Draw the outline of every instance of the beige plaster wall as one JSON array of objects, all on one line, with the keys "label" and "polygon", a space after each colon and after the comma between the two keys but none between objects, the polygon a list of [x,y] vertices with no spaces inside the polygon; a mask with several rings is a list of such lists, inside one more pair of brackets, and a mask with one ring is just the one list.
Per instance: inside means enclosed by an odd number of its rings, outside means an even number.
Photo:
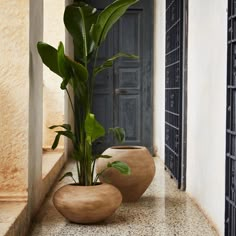
[{"label": "beige plaster wall", "polygon": [[[56,75],[44,66],[43,73],[43,128],[43,148],[50,148],[52,144],[55,137],[55,133],[51,130],[48,129],[49,126],[57,124],[64,124],[64,92],[60,88],[61,78]],[[65,29],[63,21],[63,17],[65,2],[56,0],[48,0],[44,2],[44,33],[43,40],[57,48],[60,40],[65,43]],[[58,148],[63,148],[63,138],[61,138]]]},{"label": "beige plaster wall", "polygon": [[28,118],[29,96],[29,75],[28,77],[29,70],[28,66],[29,60],[29,2],[25,0],[0,0],[0,30],[1,34],[0,41],[0,50],[1,54],[0,61],[0,144],[0,201],[5,199],[10,195],[12,199],[24,199],[27,195],[26,188],[27,190],[28,142]]},{"label": "beige plaster wall", "polygon": [[24,235],[28,228],[30,220],[40,206],[46,194],[50,189],[62,167],[66,160],[66,156],[62,155],[52,167],[52,168],[42,180],[42,158],[43,102],[43,64],[38,54],[36,46],[37,42],[43,40],[43,6],[44,0],[0,0],[0,29],[1,31],[0,44],[1,55],[0,60],[0,159],[0,201],[5,201],[10,211],[14,212],[9,201],[24,201],[26,205],[24,212],[19,218],[12,217],[8,219],[7,225],[1,222],[0,223],[9,228],[9,235]]}]

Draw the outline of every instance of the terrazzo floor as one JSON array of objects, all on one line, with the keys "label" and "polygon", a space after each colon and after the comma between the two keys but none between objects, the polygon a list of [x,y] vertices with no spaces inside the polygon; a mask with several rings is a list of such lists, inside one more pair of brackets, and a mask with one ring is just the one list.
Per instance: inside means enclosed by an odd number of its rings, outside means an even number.
[{"label": "terrazzo floor", "polygon": [[[185,192],[179,191],[176,187],[175,183],[164,170],[163,164],[161,160],[155,157],[156,169],[156,175],[152,183],[139,201],[135,203],[123,203],[120,208],[116,211],[114,215],[102,223],[94,225],[82,225],[70,223],[61,216],[54,207],[52,201],[52,193],[57,189],[66,183],[66,181],[57,184],[54,188],[52,192],[48,197],[35,218],[29,235],[34,236],[78,236],[82,235],[87,236],[178,236],[211,236],[218,235],[216,231],[212,228],[207,220],[202,213]],[[69,163],[65,169],[71,168],[72,163]]]}]

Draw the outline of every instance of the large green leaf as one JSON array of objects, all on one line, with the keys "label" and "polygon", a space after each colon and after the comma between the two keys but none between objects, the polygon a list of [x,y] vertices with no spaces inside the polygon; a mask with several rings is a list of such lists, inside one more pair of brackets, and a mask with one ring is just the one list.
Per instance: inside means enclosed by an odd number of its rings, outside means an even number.
[{"label": "large green leaf", "polygon": [[44,64],[51,70],[58,75],[63,79],[61,86],[62,89],[65,89],[67,84],[70,83],[75,91],[77,91],[79,87],[82,93],[86,88],[86,82],[88,78],[88,72],[86,68],[81,64],[73,60],[64,54],[64,47],[62,43],[60,42],[58,49],[58,50],[53,47],[50,45],[42,42],[38,42],[37,47],[40,55]]},{"label": "large green leaf", "polygon": [[85,127],[86,137],[89,144],[91,145],[93,141],[94,141],[100,137],[101,137],[105,135],[105,131],[103,127],[95,118],[94,114],[90,113],[89,113],[86,118],[85,123]]},{"label": "large green leaf", "polygon": [[77,51],[77,55],[79,59],[85,63],[87,60],[88,55],[93,51],[95,45],[90,32],[92,27],[95,23],[97,19],[98,14],[95,8],[83,2],[78,2],[80,3],[75,3],[66,7],[64,14],[64,22],[67,29],[72,36],[73,37],[75,46]]},{"label": "large green leaf", "polygon": [[67,85],[69,82],[71,78],[71,69],[69,64],[67,60],[66,59],[64,52],[64,46],[62,42],[60,42],[58,47],[58,51],[57,58],[59,71],[63,79],[62,83],[61,84],[61,89],[66,89]]},{"label": "large green leaf", "polygon": [[92,32],[94,40],[97,46],[101,46],[100,45],[105,39],[108,33],[111,28],[120,18],[126,11],[131,5],[135,4],[139,0],[116,0],[102,11],[99,15],[96,23],[93,28]]},{"label": "large green leaf", "polygon": [[82,64],[77,62],[73,60],[67,56],[65,56],[66,62],[70,65],[73,75],[78,81],[79,82],[81,81],[86,82],[88,78],[88,71]]},{"label": "large green leaf", "polygon": [[111,132],[118,142],[121,143],[125,141],[125,131],[124,129],[119,127],[114,127],[116,128],[111,128],[110,127],[109,132]]},{"label": "large green leaf", "polygon": [[111,163],[109,162],[107,165],[108,168],[111,167],[115,168],[117,170],[122,174],[126,175],[130,175],[131,174],[131,170],[129,166],[125,163],[120,161],[115,161]]},{"label": "large green leaf", "polygon": [[39,54],[44,64],[52,71],[58,75],[61,76],[58,66],[57,57],[57,50],[53,47],[48,44],[42,42],[38,42],[37,47]]},{"label": "large green leaf", "polygon": [[60,73],[63,77],[63,81],[61,85],[61,89],[65,89],[68,83],[70,82],[75,92],[80,86],[80,88],[84,88],[84,82],[86,85],[86,82],[88,78],[88,72],[87,70],[82,64],[75,61],[70,58],[64,54],[64,47],[62,42],[60,42],[58,49],[58,66]]},{"label": "large green leaf", "polygon": [[132,59],[138,59],[139,57],[135,55],[131,54],[123,53],[121,52],[117,54],[107,60],[101,65],[95,68],[95,75],[96,75],[100,72],[113,66],[114,61],[119,58],[122,57],[124,57]]}]

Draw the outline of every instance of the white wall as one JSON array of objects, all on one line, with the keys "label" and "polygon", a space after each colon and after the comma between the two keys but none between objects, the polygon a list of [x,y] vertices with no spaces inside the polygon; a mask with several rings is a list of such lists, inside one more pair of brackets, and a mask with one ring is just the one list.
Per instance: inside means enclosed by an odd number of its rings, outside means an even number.
[{"label": "white wall", "polygon": [[[193,1],[189,0],[189,36],[188,59],[188,113],[187,124],[188,128],[187,133],[187,192],[192,196],[205,212],[215,225],[222,236],[224,229],[224,205],[225,183],[225,140],[226,86],[227,20],[227,0],[222,0],[207,1],[203,0]],[[164,160],[164,115],[165,95],[164,91],[165,81],[165,1],[159,0],[155,0],[155,40],[154,85],[154,143],[157,147],[159,156]]]},{"label": "white wall", "polygon": [[157,149],[157,154],[160,158],[164,160],[164,134],[165,104],[165,1],[161,0],[154,1],[155,5],[155,22],[154,27],[155,25],[154,32],[154,145]]},{"label": "white wall", "polygon": [[225,182],[225,120],[226,106],[226,81],[227,27],[227,15],[226,11],[227,5],[227,0],[213,0],[211,1],[200,0],[196,1],[189,1],[189,31],[188,66],[188,118],[187,123],[188,127],[187,134],[187,191],[199,204],[216,225],[221,235],[223,235],[224,227],[224,204]]}]

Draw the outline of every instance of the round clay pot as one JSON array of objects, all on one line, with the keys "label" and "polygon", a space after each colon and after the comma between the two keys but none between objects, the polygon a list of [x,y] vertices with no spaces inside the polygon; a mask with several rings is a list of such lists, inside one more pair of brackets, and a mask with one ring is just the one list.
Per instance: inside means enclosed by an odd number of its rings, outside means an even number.
[{"label": "round clay pot", "polygon": [[120,205],[122,201],[122,196],[118,189],[113,186],[109,184],[102,184],[94,186],[81,186],[71,184],[73,185],[66,185],[61,188],[55,192],[53,199],[54,205],[59,212],[67,219],[72,222],[84,224],[88,224],[103,221],[108,217],[113,214]]},{"label": "round clay pot", "polygon": [[113,168],[107,169],[100,177],[100,182],[105,182],[110,181],[110,183],[119,189],[122,194],[123,200],[124,202],[128,202],[137,201],[142,195],[146,190],[152,181],[155,174],[155,164],[153,158],[145,147],[139,146],[115,146],[107,149],[103,154],[112,156],[112,158],[107,159],[103,158],[99,158],[97,161],[96,170],[98,174],[106,167],[108,162],[121,161],[127,163],[131,169],[131,176],[123,175]]}]

